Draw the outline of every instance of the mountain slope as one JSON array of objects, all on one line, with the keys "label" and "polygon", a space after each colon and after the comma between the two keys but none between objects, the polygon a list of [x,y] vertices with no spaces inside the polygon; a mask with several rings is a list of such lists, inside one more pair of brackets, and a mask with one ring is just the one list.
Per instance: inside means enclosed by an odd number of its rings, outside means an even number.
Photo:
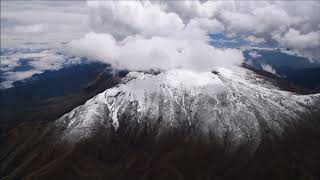
[{"label": "mountain slope", "polygon": [[320,137],[320,123],[319,94],[309,95],[299,95],[279,89],[264,77],[242,68],[222,69],[211,72],[202,73],[183,70],[173,70],[156,74],[132,72],[122,79],[119,84],[102,92],[54,122],[32,123],[25,123],[11,130],[5,143],[0,144],[0,176],[4,179],[107,179],[191,179],[260,179],[264,180],[277,179],[314,179],[319,176],[318,165],[320,161],[318,154],[320,147],[318,141]]},{"label": "mountain slope", "polygon": [[157,75],[145,73],[132,72],[127,75],[118,86],[107,90],[101,93],[57,120],[56,125],[64,130],[62,138],[72,142],[76,142],[93,134],[101,127],[117,129],[122,126],[134,126],[138,124],[157,130],[156,134],[159,136],[174,129],[190,129],[190,133],[203,135],[208,137],[212,134],[221,138],[227,134],[236,142],[251,141],[257,144],[264,135],[271,134],[281,134],[283,128],[299,118],[302,113],[308,113],[310,109],[320,99],[320,94],[310,95],[297,95],[291,92],[281,91],[261,76],[254,74],[250,71],[243,68],[235,68],[231,69],[220,68],[216,71],[202,73],[185,70],[174,70],[163,72]]}]

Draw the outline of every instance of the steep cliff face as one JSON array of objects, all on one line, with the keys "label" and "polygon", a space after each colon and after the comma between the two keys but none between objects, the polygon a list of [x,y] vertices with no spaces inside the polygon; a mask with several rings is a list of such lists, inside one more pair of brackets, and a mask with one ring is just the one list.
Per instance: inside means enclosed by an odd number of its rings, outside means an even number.
[{"label": "steep cliff face", "polygon": [[101,127],[117,129],[123,126],[143,125],[156,130],[158,136],[173,129],[188,128],[191,133],[200,134],[207,138],[212,135],[222,138],[227,134],[234,142],[248,141],[259,142],[262,136],[272,133],[281,134],[283,127],[298,119],[302,113],[307,113],[310,109],[320,98],[320,94],[308,95],[298,95],[278,89],[263,77],[243,68],[235,67],[231,69],[220,68],[213,72],[195,72],[181,69],[166,71],[156,75],[138,72],[131,72],[115,87],[108,89],[89,100],[83,105],[76,108],[56,121],[55,125],[63,129],[62,138],[72,142],[76,142],[93,134]]}]

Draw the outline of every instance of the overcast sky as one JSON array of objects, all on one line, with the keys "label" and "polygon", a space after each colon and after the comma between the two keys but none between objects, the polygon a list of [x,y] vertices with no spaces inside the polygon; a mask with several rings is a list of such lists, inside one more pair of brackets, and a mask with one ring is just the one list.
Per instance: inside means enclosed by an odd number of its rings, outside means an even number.
[{"label": "overcast sky", "polygon": [[1,1],[1,47],[15,47],[20,46],[24,43],[52,43],[67,42],[73,39],[79,38],[89,31],[87,23],[88,17],[88,9],[85,1],[8,1]]},{"label": "overcast sky", "polygon": [[112,64],[115,68],[126,68],[132,70],[165,69],[180,68],[191,69],[199,71],[208,71],[217,67],[239,65],[244,61],[240,49],[223,49],[214,47],[209,44],[210,40],[208,34],[222,32],[231,37],[237,37],[248,41],[253,45],[268,42],[275,43],[284,48],[289,48],[301,55],[320,60],[320,1],[207,1],[194,1],[60,1],[1,1],[1,47],[18,47],[26,45],[54,47],[59,47],[71,55],[88,57],[95,60]]}]

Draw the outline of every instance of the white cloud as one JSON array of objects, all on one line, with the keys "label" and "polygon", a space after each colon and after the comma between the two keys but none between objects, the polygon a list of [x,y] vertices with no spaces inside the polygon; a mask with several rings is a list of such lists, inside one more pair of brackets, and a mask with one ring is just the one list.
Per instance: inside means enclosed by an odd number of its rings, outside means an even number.
[{"label": "white cloud", "polygon": [[[17,81],[26,79],[30,77],[35,74],[40,74],[48,70],[58,70],[68,65],[80,63],[80,59],[72,57],[59,53],[54,50],[44,50],[30,49],[26,49],[25,52],[8,52],[1,55],[1,62],[0,67],[1,75],[3,80],[0,84],[0,88],[8,88],[12,87],[12,84]],[[27,61],[28,67],[27,69],[17,70],[15,69],[22,66],[21,63],[21,59]]]},{"label": "white cloud", "polygon": [[285,47],[292,48],[294,53],[299,55],[309,57],[307,58],[313,59],[320,58],[320,50],[319,52],[320,44],[320,30],[316,32],[310,32],[306,34],[302,34],[301,32],[296,30],[292,28],[290,28],[288,32],[284,33],[284,35],[283,36],[276,34],[275,33],[274,38],[278,41],[281,46]]},{"label": "white cloud", "polygon": [[263,70],[278,76],[277,72],[276,71],[271,65],[267,64],[261,64],[261,66]]},{"label": "white cloud", "polygon": [[282,36],[275,36],[275,37],[282,46],[284,46],[297,49],[301,49],[316,48],[320,46],[320,31],[314,32],[310,32],[306,34],[300,34],[302,33],[292,28],[290,28],[289,31]]},{"label": "white cloud", "polygon": [[124,38],[129,35],[142,34],[147,36],[158,35],[167,35],[173,32],[181,30],[184,26],[184,24],[177,14],[173,13],[166,13],[159,4],[153,4],[148,1],[143,1],[139,2],[135,1],[88,1],[87,4],[91,8],[90,19],[90,23],[91,27],[94,32],[103,33],[108,33],[112,34],[115,38],[120,39]]},{"label": "white cloud", "polygon": [[0,89],[8,88],[13,87],[13,83],[16,81],[23,80],[28,78],[34,75],[34,74],[38,74],[42,73],[42,71],[35,70],[31,70],[27,71],[13,72],[6,72],[2,75],[4,75],[6,80],[0,83]]},{"label": "white cloud", "polygon": [[48,28],[46,24],[35,24],[33,25],[22,25],[14,26],[13,29],[16,33],[41,33],[47,30]]},{"label": "white cloud", "polygon": [[253,59],[255,59],[261,57],[261,55],[256,51],[252,51],[248,53]]},{"label": "white cloud", "polygon": [[179,15],[184,21],[184,22],[188,22],[190,19],[197,18],[207,18],[212,16],[215,11],[216,5],[209,1],[202,3],[199,1],[167,1],[165,4],[166,9],[164,10],[168,12],[173,12]]},{"label": "white cloud", "polygon": [[200,18],[193,18],[195,19],[191,19],[189,23],[187,25],[187,29],[189,25],[189,27],[198,28],[202,30],[206,33],[223,32],[224,30],[224,25],[216,19]]},{"label": "white cloud", "polygon": [[[233,49],[217,49],[209,45],[209,40],[208,33],[224,31],[224,26],[217,19],[204,16],[198,15],[187,21],[183,20],[178,13],[167,11],[170,7],[170,2],[167,4],[163,2],[135,1],[88,1],[88,5],[91,9],[90,20],[90,24],[93,31],[81,39],[72,41],[68,46],[68,50],[74,55],[86,56],[104,62],[109,63],[118,68],[126,68],[132,70],[165,69],[182,68],[200,71],[209,71],[217,67],[224,66],[238,65],[243,62],[243,57],[240,50]],[[201,4],[190,2],[188,6],[197,6]]]},{"label": "white cloud", "polygon": [[[226,33],[230,36],[238,36],[254,44],[277,41],[282,47],[291,47],[299,50],[309,48],[308,51],[304,50],[301,54],[317,58],[320,58],[318,41],[319,35],[310,43],[300,43],[299,46],[292,46],[292,43],[283,43],[282,39],[286,39],[286,33],[291,29],[295,29],[298,35],[291,40],[303,42],[303,39],[307,39],[307,37],[299,37],[302,35],[315,36],[319,32],[320,22],[320,13],[320,1],[178,1],[169,1],[167,11],[177,13],[186,22],[198,17],[211,19],[215,18],[223,24]],[[317,44],[311,48],[311,44]]]},{"label": "white cloud", "polygon": [[253,35],[249,35],[249,36],[244,38],[245,40],[249,42],[253,45],[260,44],[260,43],[264,43],[267,41],[263,38],[258,38]]},{"label": "white cloud", "polygon": [[[319,44],[310,39],[316,40],[314,28],[318,28],[318,20],[309,17],[316,15],[301,11],[295,13],[285,5],[289,4],[269,1],[185,1],[88,1],[87,3],[90,9],[90,27],[93,32],[81,39],[70,42],[68,50],[73,54],[90,57],[113,65],[119,68],[125,68],[137,70],[145,70],[149,68],[168,69],[180,67],[201,70],[208,70],[217,66],[227,66],[241,63],[243,59],[236,50],[220,50],[209,46],[207,33],[226,32],[228,36],[237,36],[249,41],[254,44],[277,41],[280,46],[298,49],[308,49],[305,54],[319,48]],[[311,10],[314,3],[307,4],[306,9]],[[302,3],[295,3],[294,7],[304,6]],[[291,33],[294,26],[297,33]]]},{"label": "white cloud", "polygon": [[89,33],[82,39],[74,41],[69,44],[69,51],[73,54],[90,57],[103,62],[109,63],[118,68],[126,68],[132,70],[166,69],[182,68],[185,69],[192,69],[200,71],[209,71],[217,67],[225,66],[240,65],[243,61],[243,57],[240,50],[232,49],[217,49],[209,45],[206,41],[198,40],[185,40],[165,37],[155,36],[151,38],[145,38],[141,36],[130,36],[122,41],[117,41],[109,34],[103,34]]}]

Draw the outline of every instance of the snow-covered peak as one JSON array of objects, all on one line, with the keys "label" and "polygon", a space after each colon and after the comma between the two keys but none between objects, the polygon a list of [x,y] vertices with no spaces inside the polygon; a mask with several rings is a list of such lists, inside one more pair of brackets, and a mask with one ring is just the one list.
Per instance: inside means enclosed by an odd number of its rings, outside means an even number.
[{"label": "snow-covered peak", "polygon": [[312,95],[296,95],[290,92],[282,91],[277,88],[263,78],[246,69],[237,67],[231,69],[221,68],[214,72],[198,72],[180,69],[166,71],[156,75],[140,72],[131,72],[124,78],[120,84],[113,88],[109,89],[89,100],[83,105],[76,108],[59,119],[56,124],[65,128],[63,137],[71,141],[76,141],[89,136],[94,133],[97,127],[111,127],[117,129],[123,124],[138,123],[147,123],[151,126],[159,127],[159,135],[165,132],[169,129],[183,127],[184,125],[195,127],[197,133],[207,134],[213,132],[220,138],[226,133],[230,133],[235,140],[240,141],[246,139],[253,139],[258,142],[263,132],[270,129],[280,133],[282,128],[288,121],[297,120],[301,113],[308,112],[308,108],[320,99],[320,94]]},{"label": "snow-covered peak", "polygon": [[[153,75],[145,73],[141,73],[133,72],[128,74],[124,79],[124,85],[121,85],[114,89],[116,92],[121,91],[129,93],[132,100],[137,100],[141,103],[143,103],[143,100],[146,93],[150,94],[159,92],[170,89],[172,91],[186,91],[194,93],[200,93],[206,89],[212,91],[216,92],[222,90],[226,88],[224,84],[218,76],[210,72],[198,72],[180,69],[175,69],[164,72],[157,75]],[[109,94],[114,90],[107,90],[105,94]],[[129,81],[126,79],[132,79]]]},{"label": "snow-covered peak", "polygon": [[141,72],[129,72],[123,79],[122,77],[121,83],[124,84],[132,80],[137,79],[146,79],[144,78],[148,77],[152,75],[147,73]]}]

